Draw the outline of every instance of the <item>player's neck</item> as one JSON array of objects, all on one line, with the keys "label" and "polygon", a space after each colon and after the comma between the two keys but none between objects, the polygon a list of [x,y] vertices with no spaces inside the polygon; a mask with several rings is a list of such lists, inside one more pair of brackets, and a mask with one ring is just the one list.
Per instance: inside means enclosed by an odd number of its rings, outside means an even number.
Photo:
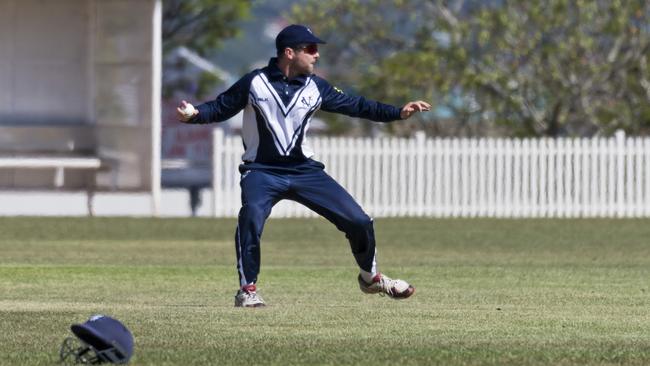
[{"label": "player's neck", "polygon": [[299,74],[299,73],[291,67],[291,63],[286,59],[285,58],[282,58],[278,59],[277,65],[280,70],[283,74],[286,77],[290,80],[300,75]]}]

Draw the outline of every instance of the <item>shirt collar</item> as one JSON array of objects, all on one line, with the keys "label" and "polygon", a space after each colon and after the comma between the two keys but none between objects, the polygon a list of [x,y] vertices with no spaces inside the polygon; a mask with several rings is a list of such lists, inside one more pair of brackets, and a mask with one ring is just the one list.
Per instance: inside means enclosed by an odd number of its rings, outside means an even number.
[{"label": "shirt collar", "polygon": [[[277,65],[278,59],[277,57],[272,57],[269,61],[267,68],[267,75],[269,79],[273,81],[285,79],[285,75],[282,72]],[[297,82],[303,85],[306,83],[308,76],[306,75],[299,75],[289,81],[291,82]]]}]

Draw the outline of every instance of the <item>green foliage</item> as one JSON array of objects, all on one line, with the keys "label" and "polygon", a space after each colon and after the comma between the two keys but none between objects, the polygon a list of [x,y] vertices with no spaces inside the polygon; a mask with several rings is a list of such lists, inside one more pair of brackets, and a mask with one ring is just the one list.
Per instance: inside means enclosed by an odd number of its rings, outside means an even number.
[{"label": "green foliage", "polygon": [[184,46],[202,55],[207,51],[219,46],[222,40],[233,37],[238,34],[237,22],[248,17],[251,5],[251,0],[163,0],[163,32],[164,50],[167,52],[179,46]]},{"label": "green foliage", "polygon": [[223,81],[220,78],[213,74],[208,72],[203,72],[200,76],[197,89],[196,96],[199,100],[204,100],[210,97],[213,97],[214,90],[214,86]]},{"label": "green foliage", "polygon": [[170,61],[167,56],[178,47],[183,46],[203,56],[221,45],[222,41],[235,36],[239,34],[238,22],[249,17],[251,0],[163,0],[163,50],[165,61],[164,67],[166,71],[174,70],[176,74],[183,75],[172,80],[164,77],[163,96],[170,97],[180,90],[186,93],[194,94],[195,98],[202,99],[211,93],[218,84],[222,82],[217,76],[206,72],[199,75],[197,81],[185,75],[188,68],[186,63],[176,60]]},{"label": "green foliage", "polygon": [[476,1],[427,1],[423,0],[387,1],[363,0],[322,2],[314,0],[293,9],[292,15],[298,21],[312,25],[329,42],[320,54],[331,68],[330,79],[344,80],[358,92],[373,98],[399,104],[411,99],[429,99],[434,105],[453,112],[451,122],[444,116],[434,117],[436,123],[425,123],[422,119],[389,127],[411,131],[414,123],[436,135],[590,136],[596,134],[607,135],[621,128],[632,134],[648,134],[650,99],[650,59],[650,29],[646,20],[650,17],[650,3],[642,0],[618,1],[596,0],[588,1],[544,0],[494,2]]},{"label": "green foliage", "polygon": [[86,320],[92,314],[108,314],[124,322],[136,338],[133,365],[565,365],[650,365],[649,301],[650,248],[647,244],[650,228],[645,220],[608,219],[548,220],[469,219],[376,219],[380,270],[409,280],[418,290],[412,298],[402,301],[362,294],[356,284],[356,268],[345,237],[324,219],[269,220],[263,239],[263,260],[259,288],[269,306],[263,309],[233,308],[233,298],[237,285],[233,236],[236,219],[32,218],[0,218],[0,294],[0,365],[56,365],[60,342],[70,334],[69,325]]}]

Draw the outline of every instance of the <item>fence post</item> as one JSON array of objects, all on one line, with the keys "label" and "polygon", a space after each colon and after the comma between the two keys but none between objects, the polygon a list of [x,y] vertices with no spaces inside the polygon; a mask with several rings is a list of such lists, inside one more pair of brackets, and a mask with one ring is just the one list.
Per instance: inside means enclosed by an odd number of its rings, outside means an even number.
[{"label": "fence post", "polygon": [[488,217],[497,217],[497,201],[498,203],[497,194],[498,178],[496,174],[497,168],[496,170],[497,163],[496,163],[499,158],[498,154],[497,139],[492,138],[487,141],[487,150],[485,154],[487,157],[487,181],[486,190],[487,194],[486,199],[486,211]]},{"label": "fence post", "polygon": [[434,217],[442,217],[444,212],[443,199],[443,189],[444,183],[443,168],[444,164],[443,153],[443,140],[440,138],[436,138],[434,141],[434,159],[433,167],[435,168],[436,173],[434,176],[434,185],[433,212]]},{"label": "fence post", "polygon": [[488,177],[487,168],[488,163],[491,159],[489,155],[490,150],[488,148],[488,140],[484,137],[479,139],[478,144],[477,162],[478,166],[478,183],[477,203],[479,208],[476,216],[489,216],[489,208],[488,192],[491,188]]},{"label": "fence post", "polygon": [[616,172],[617,176],[616,187],[616,216],[621,217],[625,216],[625,207],[624,203],[625,195],[625,141],[626,139],[624,130],[618,130],[615,132],[616,148]]},{"label": "fence post", "polygon": [[531,176],[530,139],[527,138],[522,141],[521,160],[521,177],[522,175],[521,184],[522,189],[521,191],[519,211],[520,215],[519,217],[531,217],[530,209],[531,205],[530,200],[532,182],[530,176]]},{"label": "fence post", "polygon": [[461,174],[462,152],[460,139],[456,137],[451,140],[450,168],[449,173],[451,177],[450,184],[450,213],[451,217],[459,217],[461,211],[460,207],[461,203]]},{"label": "fence post", "polygon": [[635,172],[635,184],[634,210],[634,217],[643,217],[643,207],[642,203],[644,198],[642,186],[643,180],[643,168],[642,164],[643,150],[643,141],[641,137],[636,137],[635,140],[634,149],[635,167],[633,171]]},{"label": "fence post", "polygon": [[415,133],[416,147],[414,154],[416,159],[416,171],[414,175],[415,179],[415,207],[413,211],[414,216],[424,216],[425,210],[425,183],[424,167],[426,152],[425,148],[426,138],[426,133],[423,131],[418,131]]},{"label": "fence post", "polygon": [[480,189],[481,185],[478,177],[479,163],[478,161],[480,157],[479,150],[479,140],[475,138],[470,140],[469,157],[469,190],[469,195],[468,199],[469,205],[468,211],[470,217],[474,217],[478,216],[479,206]]}]

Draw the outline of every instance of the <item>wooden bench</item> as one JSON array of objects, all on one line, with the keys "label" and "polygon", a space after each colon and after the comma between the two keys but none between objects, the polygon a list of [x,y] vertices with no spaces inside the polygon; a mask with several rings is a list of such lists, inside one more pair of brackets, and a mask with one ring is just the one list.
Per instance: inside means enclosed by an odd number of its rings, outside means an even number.
[{"label": "wooden bench", "polygon": [[[54,169],[55,173],[54,178],[54,187],[59,188],[64,186],[64,169],[70,169],[91,170],[95,172],[101,168],[102,164],[100,158],[89,156],[67,156],[45,155],[0,155],[0,169]],[[92,203],[94,192],[94,178],[86,187],[88,215],[93,216],[94,212]]]}]

